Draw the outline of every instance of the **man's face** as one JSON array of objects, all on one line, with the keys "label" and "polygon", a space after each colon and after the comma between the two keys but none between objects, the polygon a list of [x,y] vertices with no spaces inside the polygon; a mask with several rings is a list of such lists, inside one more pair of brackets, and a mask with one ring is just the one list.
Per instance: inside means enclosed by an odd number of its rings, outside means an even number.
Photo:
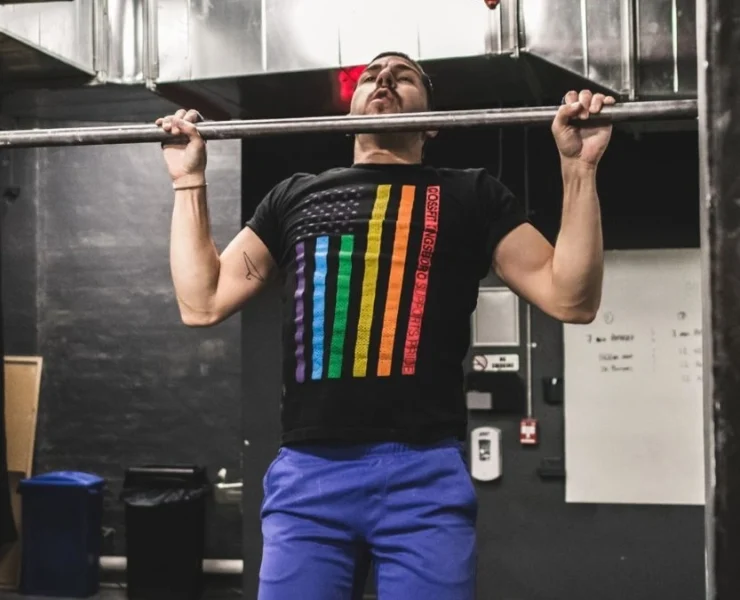
[{"label": "man's face", "polygon": [[428,99],[421,75],[416,67],[402,57],[390,56],[385,56],[371,63],[365,70],[360,77],[351,102],[350,114],[357,115],[365,115],[397,113],[422,112],[428,110]]}]

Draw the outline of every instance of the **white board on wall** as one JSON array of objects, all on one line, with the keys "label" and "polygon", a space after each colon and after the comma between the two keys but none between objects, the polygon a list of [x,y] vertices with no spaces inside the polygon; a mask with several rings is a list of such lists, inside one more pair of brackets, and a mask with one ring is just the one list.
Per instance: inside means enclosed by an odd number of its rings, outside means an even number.
[{"label": "white board on wall", "polygon": [[595,321],[587,325],[566,325],[564,331],[564,357],[566,501],[577,503],[677,504],[699,505],[705,502],[702,379],[702,313],[700,255],[699,249],[607,251],[602,303]]}]

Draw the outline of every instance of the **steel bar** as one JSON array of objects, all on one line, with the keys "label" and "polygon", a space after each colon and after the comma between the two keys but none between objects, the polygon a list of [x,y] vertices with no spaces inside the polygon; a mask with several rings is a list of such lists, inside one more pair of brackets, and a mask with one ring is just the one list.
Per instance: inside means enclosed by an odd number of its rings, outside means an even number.
[{"label": "steel bar", "polygon": [[705,550],[706,600],[737,600],[740,596],[740,420],[740,268],[738,258],[738,240],[740,236],[740,81],[740,3],[736,0],[697,0],[697,50],[699,106],[699,147],[701,246],[703,281],[703,322],[704,349],[703,368],[706,463]]},{"label": "steel bar", "polygon": [[[394,114],[379,116],[339,116],[281,119],[245,120],[200,123],[197,127],[205,140],[218,140],[309,133],[342,133],[346,134],[434,130],[493,126],[538,125],[550,124],[559,107],[547,107]],[[0,132],[0,148],[100,145],[173,141],[177,139],[152,124],[94,127],[22,130]],[[598,119],[609,122],[662,120],[667,119],[695,119],[697,115],[697,103],[693,100],[669,100],[667,101],[633,102],[604,108]]]}]

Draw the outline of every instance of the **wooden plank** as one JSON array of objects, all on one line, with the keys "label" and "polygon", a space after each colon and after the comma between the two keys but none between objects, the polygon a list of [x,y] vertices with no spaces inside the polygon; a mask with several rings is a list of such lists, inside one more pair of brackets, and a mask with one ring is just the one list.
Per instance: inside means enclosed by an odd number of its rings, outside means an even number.
[{"label": "wooden plank", "polygon": [[42,357],[5,356],[5,408],[8,466],[9,471],[24,473],[29,477],[32,469],[39,396],[43,361]]},{"label": "wooden plank", "polygon": [[[21,498],[17,491],[20,480],[31,476],[35,443],[38,407],[43,363],[42,357],[32,356],[5,356],[4,363],[6,439],[11,500],[16,526],[20,536],[21,526]],[[10,545],[0,558],[0,587],[16,588],[19,582],[20,570],[20,541]]]}]

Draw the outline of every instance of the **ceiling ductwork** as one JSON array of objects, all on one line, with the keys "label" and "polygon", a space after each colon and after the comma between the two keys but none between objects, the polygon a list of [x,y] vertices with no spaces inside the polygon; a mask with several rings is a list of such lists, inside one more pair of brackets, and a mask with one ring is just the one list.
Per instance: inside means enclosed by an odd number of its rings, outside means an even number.
[{"label": "ceiling ductwork", "polygon": [[440,108],[459,109],[557,102],[566,89],[586,87],[612,93],[624,99],[692,98],[696,96],[695,0],[502,0],[494,10],[481,0],[203,0],[67,0],[58,2],[0,5],[0,70],[4,112],[23,116],[102,120],[140,120],[176,106],[195,107],[210,118],[244,118],[339,114],[345,110],[354,69],[382,50],[400,50],[421,61],[434,79]]},{"label": "ceiling ductwork", "polygon": [[59,1],[60,2],[0,4],[0,89],[23,87],[35,87],[40,85],[63,86],[82,85],[95,77],[94,53],[93,2]]},{"label": "ceiling ductwork", "polygon": [[[0,0],[0,6],[5,5],[10,5],[25,4],[42,3],[42,2],[46,3],[51,0]],[[70,2],[75,0],[62,0]]]}]

